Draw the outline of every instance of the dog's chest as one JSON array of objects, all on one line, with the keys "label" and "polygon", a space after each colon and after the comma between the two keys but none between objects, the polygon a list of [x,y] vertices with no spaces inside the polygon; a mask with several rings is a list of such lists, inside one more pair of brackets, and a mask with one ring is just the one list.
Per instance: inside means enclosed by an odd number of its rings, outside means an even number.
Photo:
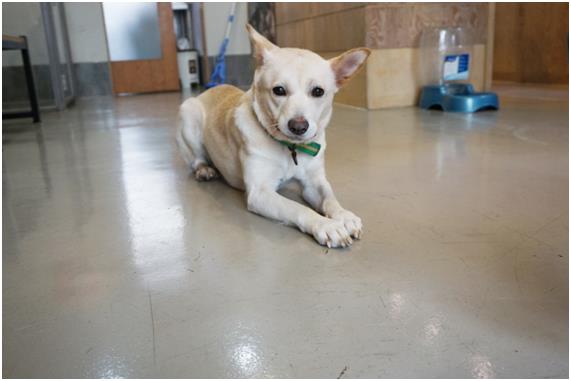
[{"label": "dog's chest", "polygon": [[280,183],[286,182],[292,179],[292,178],[301,179],[307,176],[307,172],[312,166],[312,160],[316,159],[306,154],[301,153],[297,153],[297,165],[294,161],[289,152],[288,154],[288,158],[283,164],[280,169],[279,174],[279,179]]}]

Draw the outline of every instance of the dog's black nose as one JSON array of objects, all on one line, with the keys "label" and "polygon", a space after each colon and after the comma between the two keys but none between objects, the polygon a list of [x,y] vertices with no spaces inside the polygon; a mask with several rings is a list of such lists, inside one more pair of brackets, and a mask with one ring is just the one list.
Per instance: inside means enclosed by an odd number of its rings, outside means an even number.
[{"label": "dog's black nose", "polygon": [[288,123],[288,128],[293,134],[297,135],[301,135],[305,133],[308,129],[309,125],[308,121],[305,118],[301,117],[297,117],[299,118],[294,118],[289,120]]}]

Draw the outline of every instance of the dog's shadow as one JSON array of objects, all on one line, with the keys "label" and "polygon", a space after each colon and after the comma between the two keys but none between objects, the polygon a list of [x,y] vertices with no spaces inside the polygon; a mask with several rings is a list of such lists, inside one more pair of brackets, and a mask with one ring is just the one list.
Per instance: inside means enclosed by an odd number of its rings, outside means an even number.
[{"label": "dog's shadow", "polygon": [[[311,236],[303,233],[293,226],[287,226],[282,223],[267,218],[248,211],[244,192],[231,187],[221,178],[206,182],[198,182],[191,176],[186,180],[191,188],[191,195],[185,194],[186,202],[183,202],[184,214],[192,219],[191,224],[203,233],[213,223],[219,223],[220,226],[224,226],[225,235],[229,236],[240,235],[239,240],[249,235],[254,241],[262,240],[270,242],[274,245],[282,244],[291,246],[292,242],[305,247],[308,243],[314,245],[316,249],[322,248]],[[301,195],[302,189],[301,184],[296,180],[291,180],[281,185],[277,192],[281,195],[305,206],[310,207],[303,199]]]}]

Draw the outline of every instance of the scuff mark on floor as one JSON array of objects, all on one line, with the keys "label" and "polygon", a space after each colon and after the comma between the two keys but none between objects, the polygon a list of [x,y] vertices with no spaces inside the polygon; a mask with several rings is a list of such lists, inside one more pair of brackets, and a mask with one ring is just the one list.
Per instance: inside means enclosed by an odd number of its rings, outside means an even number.
[{"label": "scuff mark on floor", "polygon": [[150,308],[151,322],[152,334],[153,354],[153,364],[157,365],[156,364],[156,347],[155,332],[155,328],[154,315],[152,302],[150,290],[146,290],[148,291],[148,295]]},{"label": "scuff mark on floor", "polygon": [[337,378],[337,379],[341,379],[344,375],[347,370],[348,370],[348,366],[345,366],[341,371]]},{"label": "scuff mark on floor", "polygon": [[384,309],[386,309],[386,305],[382,296],[380,295],[379,294],[379,298],[382,304]]}]

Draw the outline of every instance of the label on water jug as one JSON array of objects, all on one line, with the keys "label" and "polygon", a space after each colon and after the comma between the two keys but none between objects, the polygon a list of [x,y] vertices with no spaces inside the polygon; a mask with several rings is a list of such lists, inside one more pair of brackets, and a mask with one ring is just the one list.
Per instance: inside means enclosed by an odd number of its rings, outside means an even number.
[{"label": "label on water jug", "polygon": [[457,80],[467,80],[469,73],[469,54],[465,53],[465,54],[450,55],[446,55],[444,58],[443,77],[444,81]]}]

